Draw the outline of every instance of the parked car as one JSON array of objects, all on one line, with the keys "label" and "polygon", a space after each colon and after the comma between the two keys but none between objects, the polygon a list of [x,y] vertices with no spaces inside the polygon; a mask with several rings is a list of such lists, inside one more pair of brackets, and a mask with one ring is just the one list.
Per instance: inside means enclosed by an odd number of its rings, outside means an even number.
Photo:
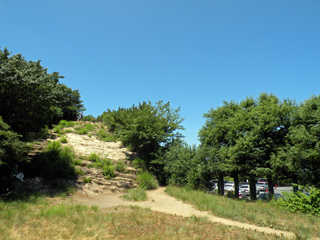
[{"label": "parked car", "polygon": [[266,191],[268,187],[268,183],[262,182],[264,183],[257,183],[256,185],[256,189],[258,195],[260,192],[266,192]]},{"label": "parked car", "polygon": [[250,187],[247,183],[246,185],[243,185],[239,186],[239,193],[240,193],[242,197],[249,196],[250,194]]},{"label": "parked car", "polygon": [[[257,199],[258,200],[260,200],[265,201],[270,200],[270,193],[266,193],[266,192],[264,193],[260,193]],[[274,193],[274,199],[276,199],[276,200],[282,197],[282,195],[278,193]]]},{"label": "parked car", "polygon": [[268,180],[265,178],[259,178],[257,183],[268,183]]},{"label": "parked car", "polygon": [[230,184],[224,184],[224,191],[234,191],[235,189],[234,190],[234,185]]}]

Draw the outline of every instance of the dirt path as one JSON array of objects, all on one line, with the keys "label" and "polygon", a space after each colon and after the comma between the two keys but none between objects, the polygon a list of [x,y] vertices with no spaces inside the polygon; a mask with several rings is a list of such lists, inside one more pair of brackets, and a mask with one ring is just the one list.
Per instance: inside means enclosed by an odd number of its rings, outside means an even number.
[{"label": "dirt path", "polygon": [[276,234],[280,236],[282,235],[288,238],[296,239],[293,233],[261,227],[249,224],[221,218],[213,216],[208,212],[200,211],[195,209],[191,205],[178,200],[168,195],[164,192],[165,188],[159,188],[156,190],[148,191],[148,200],[143,202],[133,202],[125,200],[119,197],[123,194],[102,195],[98,195],[89,197],[79,196],[74,199],[76,202],[90,206],[98,206],[101,208],[108,208],[117,206],[122,205],[124,206],[135,205],[145,208],[149,208],[154,211],[163,212],[169,214],[174,214],[186,217],[192,216],[205,217],[212,222],[233,226],[246,229],[254,230],[271,234]]}]

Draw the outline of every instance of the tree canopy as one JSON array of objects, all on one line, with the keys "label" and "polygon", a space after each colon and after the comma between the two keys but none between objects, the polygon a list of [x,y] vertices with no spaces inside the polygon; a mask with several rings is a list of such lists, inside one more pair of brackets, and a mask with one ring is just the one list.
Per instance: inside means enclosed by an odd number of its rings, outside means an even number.
[{"label": "tree canopy", "polygon": [[11,126],[12,130],[20,134],[24,135],[29,132],[36,132],[45,126],[53,123],[65,118],[67,120],[76,120],[77,113],[84,110],[78,89],[74,91],[59,82],[59,79],[64,78],[58,72],[48,73],[46,68],[40,66],[40,60],[36,62],[32,61],[26,61],[24,57],[20,54],[10,56],[9,52],[5,47],[4,51],[0,50],[0,114],[5,122]]}]

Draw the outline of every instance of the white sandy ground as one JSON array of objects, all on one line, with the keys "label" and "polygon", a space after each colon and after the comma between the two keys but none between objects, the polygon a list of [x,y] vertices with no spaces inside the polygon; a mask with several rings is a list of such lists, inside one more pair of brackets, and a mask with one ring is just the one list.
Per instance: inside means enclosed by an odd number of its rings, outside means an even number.
[{"label": "white sandy ground", "polygon": [[283,236],[291,239],[295,239],[295,235],[294,233],[277,230],[263,227],[259,227],[254,225],[216,217],[212,215],[206,211],[201,211],[197,210],[191,205],[178,200],[168,195],[164,192],[165,188],[162,187],[155,190],[147,191],[148,195],[148,200],[141,202],[134,202],[125,200],[119,196],[124,195],[122,194],[98,195],[89,197],[83,196],[78,196],[74,198],[76,202],[90,206],[98,206],[101,208],[106,208],[115,207],[120,205],[124,206],[135,205],[155,211],[163,212],[169,214],[174,214],[179,215],[185,217],[195,216],[200,217],[206,217],[209,221],[226,225],[235,226],[241,228],[258,231],[270,234],[276,234],[280,236],[283,235]]}]

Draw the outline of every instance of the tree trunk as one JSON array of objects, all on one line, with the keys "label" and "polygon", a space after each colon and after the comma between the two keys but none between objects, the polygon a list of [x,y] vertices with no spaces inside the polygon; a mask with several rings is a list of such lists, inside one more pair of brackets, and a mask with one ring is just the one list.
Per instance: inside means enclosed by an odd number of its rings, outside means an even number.
[{"label": "tree trunk", "polygon": [[235,172],[234,175],[234,183],[235,193],[234,191],[235,196],[234,196],[237,200],[239,197],[239,181],[238,172]]},{"label": "tree trunk", "polygon": [[[298,178],[296,174],[293,174],[292,179],[293,179],[293,183],[298,185]],[[297,192],[298,190],[298,186],[293,186],[293,192]]]},{"label": "tree trunk", "polygon": [[255,176],[250,176],[250,199],[252,200],[256,200],[256,183]]},{"label": "tree trunk", "polygon": [[224,194],[224,187],[223,174],[220,174],[219,177],[219,189],[218,193],[223,196]]},{"label": "tree trunk", "polygon": [[270,176],[267,177],[268,181],[268,188],[270,199],[272,198],[274,194],[273,181],[272,177]]}]

